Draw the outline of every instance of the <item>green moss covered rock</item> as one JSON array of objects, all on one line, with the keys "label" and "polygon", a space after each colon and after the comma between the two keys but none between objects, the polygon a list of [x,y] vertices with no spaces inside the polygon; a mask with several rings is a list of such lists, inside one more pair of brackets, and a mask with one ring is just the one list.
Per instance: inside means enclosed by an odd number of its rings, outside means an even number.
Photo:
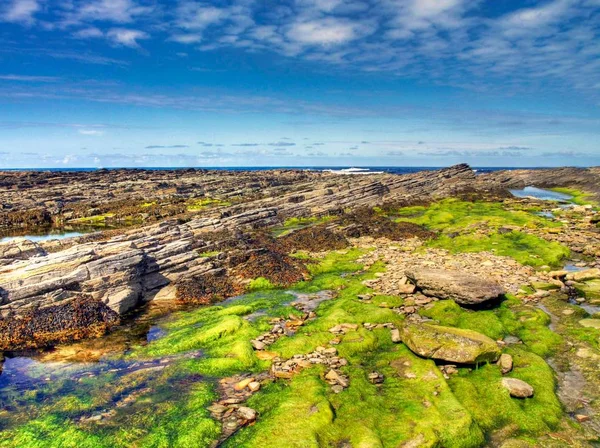
[{"label": "green moss covered rock", "polygon": [[463,364],[476,364],[497,361],[501,353],[495,341],[488,337],[475,331],[429,324],[419,324],[409,323],[402,326],[401,336],[404,343],[415,353],[423,357]]}]

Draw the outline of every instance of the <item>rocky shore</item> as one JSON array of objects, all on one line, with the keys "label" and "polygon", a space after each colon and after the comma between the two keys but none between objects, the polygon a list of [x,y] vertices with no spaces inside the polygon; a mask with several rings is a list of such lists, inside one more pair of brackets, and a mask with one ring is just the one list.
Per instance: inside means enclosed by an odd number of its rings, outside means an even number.
[{"label": "rocky shore", "polygon": [[524,186],[534,181],[544,185],[593,185],[597,190],[600,174],[592,169],[546,170],[500,172],[478,176],[465,164],[451,168],[402,176],[382,175],[360,177],[311,172],[283,171],[252,173],[211,172],[198,170],[168,171],[119,170],[76,173],[4,173],[1,182],[0,200],[3,210],[0,221],[8,229],[14,230],[14,222],[24,225],[35,224],[18,214],[38,210],[40,214],[49,215],[52,222],[69,220],[74,216],[92,218],[116,201],[120,208],[114,214],[123,213],[123,202],[136,203],[141,210],[160,205],[159,210],[189,198],[217,201],[197,211],[185,210],[178,219],[164,220],[157,224],[122,230],[115,236],[110,232],[59,241],[53,240],[37,244],[27,241],[17,241],[0,244],[0,311],[28,312],[33,308],[62,304],[83,296],[102,302],[120,315],[150,300],[174,297],[172,285],[182,276],[196,276],[223,267],[220,259],[199,257],[198,253],[211,251],[214,245],[210,233],[244,231],[282,224],[288,218],[332,215],[349,208],[372,207],[388,203],[411,205],[448,197],[477,196],[507,196],[506,187]]},{"label": "rocky shore", "polygon": [[[477,175],[467,164],[444,169],[405,175],[342,176],[326,173],[279,170],[266,172],[164,171],[119,170],[84,173],[1,173],[0,178],[0,225],[8,234],[22,227],[55,226],[84,221],[113,225],[112,229],[78,237],[37,243],[20,239],[0,244],[0,349],[8,353],[98,337],[133,320],[132,314],[154,302],[200,306],[167,325],[166,335],[130,350],[126,356],[141,359],[203,351],[174,373],[178,386],[197,382],[202,375],[219,378],[217,390],[202,399],[207,446],[282,446],[276,427],[286,427],[300,439],[285,441],[291,446],[485,446],[588,446],[600,432],[600,380],[596,369],[600,354],[600,213],[595,203],[600,196],[600,169],[515,170]],[[580,203],[563,205],[531,198],[513,198],[508,189],[530,186],[568,189]],[[144,389],[132,389],[129,407],[161,385],[153,363],[135,373],[144,377]],[[77,417],[82,426],[118,424],[119,411],[85,412]],[[395,415],[402,423],[417,422],[412,430],[396,434],[378,429],[378,420]],[[351,431],[361,413],[366,415],[362,431]],[[318,444],[301,444],[314,438]]]}]

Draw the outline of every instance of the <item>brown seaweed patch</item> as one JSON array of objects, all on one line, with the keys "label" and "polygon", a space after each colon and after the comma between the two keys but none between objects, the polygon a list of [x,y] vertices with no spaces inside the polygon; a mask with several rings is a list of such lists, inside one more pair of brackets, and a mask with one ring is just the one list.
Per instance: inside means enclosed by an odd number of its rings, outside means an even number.
[{"label": "brown seaweed patch", "polygon": [[190,303],[206,305],[218,302],[230,297],[236,296],[244,293],[244,287],[241,285],[231,280],[224,270],[218,270],[218,271],[185,278],[179,281],[176,286],[176,299],[184,303]]},{"label": "brown seaweed patch", "polygon": [[278,243],[286,252],[291,252],[300,250],[312,252],[319,252],[333,250],[338,250],[346,248],[350,244],[344,235],[333,230],[328,225],[317,225],[319,226],[310,227],[298,230],[279,238]]},{"label": "brown seaweed patch", "polygon": [[365,236],[369,236],[377,238],[386,238],[397,241],[409,238],[416,237],[423,239],[429,239],[436,236],[435,232],[430,231],[419,225],[405,222],[395,222],[385,216],[379,214],[371,208],[363,207],[342,216],[342,222],[345,227],[346,236],[354,238]]},{"label": "brown seaweed patch", "polygon": [[83,296],[79,296],[72,301],[62,304],[41,308],[32,309],[22,314],[10,313],[4,317],[0,317],[0,350],[11,350],[27,348],[35,348],[87,338],[102,336],[112,327],[119,323],[119,316],[105,304],[100,301]]},{"label": "brown seaweed patch", "polygon": [[288,286],[298,282],[309,278],[309,273],[303,262],[277,250],[270,248],[264,248],[244,254],[244,260],[238,258],[236,261],[240,262],[234,269],[235,274],[245,279],[249,279],[264,278],[270,281],[273,285],[280,286]]}]

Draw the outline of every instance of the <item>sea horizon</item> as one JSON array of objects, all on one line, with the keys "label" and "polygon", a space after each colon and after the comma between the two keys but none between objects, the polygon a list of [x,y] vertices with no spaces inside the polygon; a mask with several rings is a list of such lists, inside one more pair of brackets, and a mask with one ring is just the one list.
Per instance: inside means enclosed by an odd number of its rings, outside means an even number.
[{"label": "sea horizon", "polygon": [[[152,171],[173,170],[208,170],[231,171],[258,171],[283,170],[328,171],[347,171],[348,174],[352,174],[352,170],[358,170],[363,174],[379,172],[384,172],[390,174],[403,174],[422,171],[430,171],[442,169],[453,165],[435,166],[402,166],[348,165],[304,166],[279,166],[276,165],[272,166],[192,166],[162,166],[158,167],[150,166],[126,166],[104,167],[30,167],[8,168],[0,168],[0,171],[26,171],[49,172],[90,172],[104,170],[148,170]],[[572,167],[576,166],[565,165],[563,166],[470,166],[475,172],[489,172],[507,170],[517,170],[521,169],[534,170],[551,169]],[[577,168],[591,168],[594,166],[587,166],[583,167],[577,166]]]}]

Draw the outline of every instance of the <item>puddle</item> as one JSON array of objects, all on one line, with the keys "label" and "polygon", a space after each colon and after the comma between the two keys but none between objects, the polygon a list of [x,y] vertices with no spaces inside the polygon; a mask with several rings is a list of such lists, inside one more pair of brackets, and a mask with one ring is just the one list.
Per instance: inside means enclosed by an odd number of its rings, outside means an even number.
[{"label": "puddle", "polygon": [[541,212],[537,212],[536,215],[549,219],[554,219],[555,217],[554,213],[550,211],[539,211]]},{"label": "puddle", "polygon": [[151,342],[159,339],[163,337],[167,334],[167,332],[158,326],[152,326],[149,330],[146,336],[146,338],[147,342]]},{"label": "puddle", "polygon": [[0,238],[0,243],[4,243],[12,241],[17,240],[25,239],[34,242],[40,242],[54,240],[61,240],[63,239],[81,236],[87,234],[83,232],[74,231],[70,232],[62,232],[52,233],[41,235],[31,235],[13,236]]},{"label": "puddle", "polygon": [[531,198],[550,201],[569,202],[572,198],[572,196],[565,194],[539,188],[531,186],[528,186],[521,190],[515,189],[511,189],[510,191],[513,196],[520,198]]},{"label": "puddle", "polygon": [[574,263],[567,263],[563,268],[563,270],[570,272],[579,272],[590,268],[587,267],[579,267]]}]

